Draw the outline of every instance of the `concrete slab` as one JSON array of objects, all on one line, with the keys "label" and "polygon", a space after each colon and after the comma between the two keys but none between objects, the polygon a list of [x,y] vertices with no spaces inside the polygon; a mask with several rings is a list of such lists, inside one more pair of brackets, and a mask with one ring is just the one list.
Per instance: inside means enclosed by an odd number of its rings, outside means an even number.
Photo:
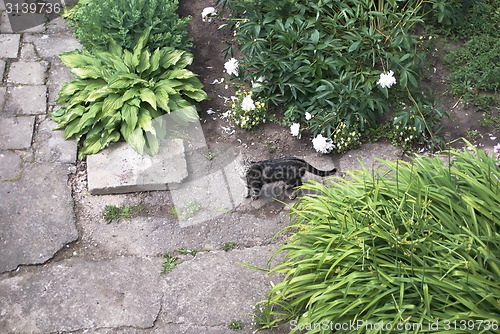
[{"label": "concrete slab", "polygon": [[28,116],[24,117],[16,117],[0,118],[0,149],[26,149],[30,147],[32,142],[33,132],[35,120],[35,116]]},{"label": "concrete slab", "polygon": [[16,153],[9,151],[0,151],[0,181],[7,180],[13,180],[19,177],[21,173],[22,169],[22,160]]},{"label": "concrete slab", "polygon": [[7,88],[5,87],[0,86],[0,112],[2,112],[5,105]]},{"label": "concrete slab", "polygon": [[65,20],[61,17],[57,17],[49,22],[47,25],[47,34],[49,35],[60,34],[69,35],[72,33],[72,29],[68,27]]},{"label": "concrete slab", "polygon": [[358,149],[347,152],[340,158],[339,163],[340,171],[352,170],[356,170],[360,169],[360,162],[370,169],[380,167],[380,164],[376,161],[377,159],[390,160],[395,160],[401,156],[401,150],[388,142],[381,141],[376,143],[361,145]]},{"label": "concrete slab", "polygon": [[6,9],[5,5],[4,0],[0,0],[0,10],[5,10]]},{"label": "concrete slab", "polygon": [[[242,266],[242,263],[266,269],[267,262],[276,249],[276,246],[263,246],[240,250],[235,250],[228,252],[221,251],[200,254],[190,261],[183,262],[165,276],[165,291],[162,310],[160,317],[165,323],[184,324],[195,324],[199,326],[225,326],[233,319],[240,319],[246,328],[251,328],[252,314],[252,306],[257,302],[264,299],[266,292],[270,289],[273,277],[269,277],[263,272]],[[224,311],[214,305],[224,305]]]},{"label": "concrete slab", "polygon": [[124,142],[114,144],[97,154],[87,156],[88,188],[91,194],[115,194],[140,191],[162,190],[166,190],[168,184],[179,184],[187,175],[187,168],[184,153],[184,146],[182,140],[178,139],[165,141],[160,147],[160,151],[156,156],[142,155],[138,154],[131,146]]},{"label": "concrete slab", "polygon": [[0,273],[16,269],[19,265],[36,264],[44,263],[65,245],[76,240],[78,236],[73,209],[73,201],[71,197],[71,190],[68,183],[67,166],[48,163],[46,164],[34,164],[25,166],[22,178],[14,182],[0,182],[0,244]]},{"label": "concrete slab", "polygon": [[71,81],[74,76],[71,72],[69,68],[64,65],[59,58],[55,58],[51,63],[51,67],[48,75],[47,84],[49,97],[48,100],[49,105],[55,105],[55,101],[63,83]]},{"label": "concrete slab", "polygon": [[7,14],[6,11],[1,11],[0,14],[0,33],[12,33],[13,31],[12,27],[11,25]]},{"label": "concrete slab", "polygon": [[34,45],[31,43],[21,43],[21,46],[20,55],[19,59],[26,62],[40,61],[41,60],[39,56],[37,54]]},{"label": "concrete slab", "polygon": [[37,162],[54,162],[68,164],[75,164],[77,157],[77,143],[73,140],[64,140],[64,131],[54,131],[52,130],[57,124],[49,119],[45,119],[39,124],[38,129],[34,137],[33,145],[35,153],[35,158]]},{"label": "concrete slab", "polygon": [[[0,45],[2,45],[2,48],[0,50],[0,58],[17,58],[19,49],[20,38],[20,34],[0,34]],[[3,12],[2,15],[3,17]]]},{"label": "concrete slab", "polygon": [[10,68],[9,73],[7,78],[7,82],[12,84],[33,85],[41,85],[45,84],[46,75],[46,71],[48,66],[48,62],[22,61],[18,61],[16,62],[12,62]]},{"label": "concrete slab", "polygon": [[[3,79],[5,71],[6,63],[4,59],[0,59],[0,83],[4,82],[3,81]],[[1,109],[1,105],[0,103],[0,107]]]},{"label": "concrete slab", "polygon": [[94,262],[79,258],[72,258],[42,268],[36,271],[27,270],[13,277],[0,281],[0,333],[57,333],[99,328],[122,327],[145,328],[152,327],[161,308],[162,284],[160,275],[161,267],[161,259],[119,258]]},{"label": "concrete slab", "polygon": [[53,34],[45,34],[41,35],[31,34],[25,35],[23,39],[24,42],[32,42],[35,46],[39,55],[43,58],[51,58],[58,57],[61,53],[83,48],[76,38],[72,37],[70,33],[69,33]]},{"label": "concrete slab", "polygon": [[8,87],[7,94],[7,99],[5,107],[6,112],[18,115],[38,115],[47,113],[47,87],[44,85],[38,85],[34,86],[22,86]]}]

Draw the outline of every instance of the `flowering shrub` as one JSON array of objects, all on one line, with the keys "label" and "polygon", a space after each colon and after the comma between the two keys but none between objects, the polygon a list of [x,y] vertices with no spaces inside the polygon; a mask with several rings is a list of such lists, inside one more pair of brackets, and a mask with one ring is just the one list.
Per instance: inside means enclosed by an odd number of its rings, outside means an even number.
[{"label": "flowering shrub", "polygon": [[[248,83],[259,78],[266,78],[255,93],[269,100],[269,108],[274,106],[284,111],[284,122],[289,125],[300,123],[302,129],[308,130],[314,137],[319,134],[331,140],[340,123],[346,124],[347,133],[360,133],[379,124],[382,116],[399,103],[395,96],[405,101],[412,100],[404,95],[414,95],[415,100],[422,101],[432,109],[431,104],[422,92],[423,88],[420,84],[420,73],[425,57],[416,47],[416,40],[411,31],[415,24],[423,21],[419,14],[423,1],[415,0],[406,2],[394,1],[373,1],[351,0],[346,1],[264,0],[251,1],[241,0],[220,0],[218,4],[231,8],[231,18],[238,22],[236,38],[239,49],[244,56],[239,62],[238,79]],[[432,126],[425,130],[426,135],[432,131]],[[304,115],[311,116],[304,120]]]},{"label": "flowering shrub", "polygon": [[354,148],[358,147],[361,143],[360,139],[362,135],[356,129],[356,127],[347,127],[344,122],[340,122],[337,126],[333,135],[333,141],[335,148],[336,152],[341,153]]},{"label": "flowering shrub", "polygon": [[250,91],[237,90],[236,95],[231,100],[231,109],[228,115],[231,119],[233,119],[236,125],[244,129],[251,129],[258,125],[266,122],[266,108],[265,104],[259,100],[253,100],[253,93]]}]

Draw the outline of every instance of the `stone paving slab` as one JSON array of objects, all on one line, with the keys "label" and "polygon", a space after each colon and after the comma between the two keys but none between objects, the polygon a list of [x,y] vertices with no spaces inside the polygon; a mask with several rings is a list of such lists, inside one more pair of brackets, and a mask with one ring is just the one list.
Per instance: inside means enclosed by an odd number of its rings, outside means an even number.
[{"label": "stone paving slab", "polygon": [[77,157],[77,143],[73,140],[64,140],[64,131],[60,130],[54,131],[53,130],[57,124],[48,118],[40,122],[34,138],[33,148],[34,146],[35,157],[37,162],[54,162],[66,164],[72,164],[76,163]]},{"label": "stone paving slab", "polygon": [[56,105],[55,101],[60,90],[63,84],[71,81],[74,76],[71,72],[69,68],[64,65],[59,58],[55,58],[51,63],[51,67],[48,75],[47,84],[49,97],[48,100],[49,105]]},{"label": "stone paving slab", "polygon": [[360,170],[360,162],[370,169],[374,168],[378,168],[382,165],[376,161],[379,159],[396,161],[401,155],[401,150],[388,142],[379,142],[371,144],[364,144],[359,148],[355,150],[352,150],[342,156],[339,160],[339,166],[337,166],[338,171],[356,170]]},{"label": "stone paving slab", "polygon": [[24,86],[8,87],[7,94],[7,99],[5,109],[8,113],[19,115],[30,115],[47,114],[47,86],[43,85],[37,85],[35,86]]},{"label": "stone paving slab", "polygon": [[37,264],[44,263],[65,245],[77,239],[78,233],[75,224],[75,216],[73,210],[73,202],[70,188],[67,184],[68,178],[68,167],[63,165],[50,164],[36,164],[25,166],[21,180],[14,182],[0,182],[0,244],[0,273],[16,269],[21,264]]},{"label": "stone paving slab", "polygon": [[194,259],[180,264],[165,276],[165,292],[159,322],[179,324],[195,324],[199,326],[225,326],[231,321],[237,319],[241,320],[247,328],[251,328],[252,316],[252,307],[256,302],[265,299],[265,294],[271,287],[272,277],[268,277],[264,272],[244,267],[242,263],[266,269],[266,264],[278,246],[265,246],[227,252],[221,251],[198,254]]},{"label": "stone paving slab", "polygon": [[0,58],[17,58],[19,49],[20,35],[21,34],[0,34],[0,44],[3,48],[0,48]]},{"label": "stone paving slab", "polygon": [[57,34],[28,34],[24,35],[23,42],[30,42],[34,44],[39,55],[43,58],[53,58],[57,57],[62,53],[75,50],[76,49],[81,49],[82,47],[78,40],[73,37],[70,32],[63,33]]},{"label": "stone paving slab", "polygon": [[4,107],[6,101],[7,91],[7,87],[4,87],[0,86],[0,111],[2,111]]},{"label": "stone paving slab", "polygon": [[[3,81],[4,72],[5,72],[6,63],[4,59],[0,59],[0,83],[4,82]],[[2,104],[0,102],[0,108],[2,108]]]},{"label": "stone paving slab", "polygon": [[0,149],[26,149],[31,146],[34,128],[35,118],[34,116],[27,116],[23,117],[0,117]]},{"label": "stone paving slab", "polygon": [[0,150],[0,181],[5,180],[13,180],[19,177],[21,172],[22,163],[22,159],[16,153],[9,151],[4,151]]},{"label": "stone paving slab", "polygon": [[11,25],[7,14],[6,11],[1,11],[0,14],[0,33],[12,33],[13,31],[12,27]]},{"label": "stone paving slab", "polygon": [[177,184],[187,177],[187,166],[184,154],[184,146],[182,140],[178,139],[164,141],[161,145],[159,153],[155,156],[141,155],[125,142],[112,144],[106,149],[97,154],[89,155],[87,159],[88,188],[91,194],[115,194],[140,191],[167,190],[169,184]]},{"label": "stone paving slab", "polygon": [[7,79],[7,83],[15,84],[32,85],[44,85],[46,77],[46,71],[48,66],[48,62],[22,61],[11,62],[10,70]]},{"label": "stone paving slab", "polygon": [[79,258],[73,258],[39,268],[41,269],[34,271],[27,270],[14,277],[0,281],[0,333],[43,333],[68,332],[83,329],[119,327],[147,328],[153,326],[161,307],[162,288],[161,259],[119,258],[94,262]]}]

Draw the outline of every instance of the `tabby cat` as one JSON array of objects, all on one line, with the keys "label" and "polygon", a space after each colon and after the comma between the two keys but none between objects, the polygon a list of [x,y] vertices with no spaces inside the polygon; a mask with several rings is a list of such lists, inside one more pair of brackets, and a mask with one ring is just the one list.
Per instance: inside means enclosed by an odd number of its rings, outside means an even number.
[{"label": "tabby cat", "polygon": [[[322,177],[329,176],[336,173],[336,167],[328,171],[319,170],[312,166],[303,159],[293,157],[291,158],[286,158],[267,160],[256,162],[245,162],[241,177],[245,179],[247,191],[245,197],[247,198],[251,196],[254,200],[258,198],[264,184],[281,181],[285,182],[287,190],[296,188],[302,185],[302,178],[306,171]],[[298,189],[295,189],[289,196],[290,200],[296,197]]]}]

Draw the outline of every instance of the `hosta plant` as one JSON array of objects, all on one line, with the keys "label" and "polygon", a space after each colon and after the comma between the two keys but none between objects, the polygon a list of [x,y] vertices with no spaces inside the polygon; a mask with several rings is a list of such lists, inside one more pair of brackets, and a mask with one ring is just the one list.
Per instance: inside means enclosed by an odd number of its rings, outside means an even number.
[{"label": "hosta plant", "polygon": [[109,50],[100,52],[75,51],[59,55],[62,62],[70,68],[75,77],[68,83],[64,84],[58,95],[57,102],[63,106],[52,113],[51,118],[58,124],[56,129],[64,129],[66,139],[73,137],[80,143],[79,158],[98,152],[110,144],[124,138],[137,152],[155,154],[159,148],[159,141],[165,137],[168,125],[161,116],[172,113],[178,121],[187,122],[198,121],[198,116],[195,104],[207,98],[202,85],[195,73],[185,68],[193,61],[193,55],[187,52],[168,47],[158,48],[151,53],[145,46],[148,36],[147,30],[132,51],[124,50],[115,43],[111,43]]}]

